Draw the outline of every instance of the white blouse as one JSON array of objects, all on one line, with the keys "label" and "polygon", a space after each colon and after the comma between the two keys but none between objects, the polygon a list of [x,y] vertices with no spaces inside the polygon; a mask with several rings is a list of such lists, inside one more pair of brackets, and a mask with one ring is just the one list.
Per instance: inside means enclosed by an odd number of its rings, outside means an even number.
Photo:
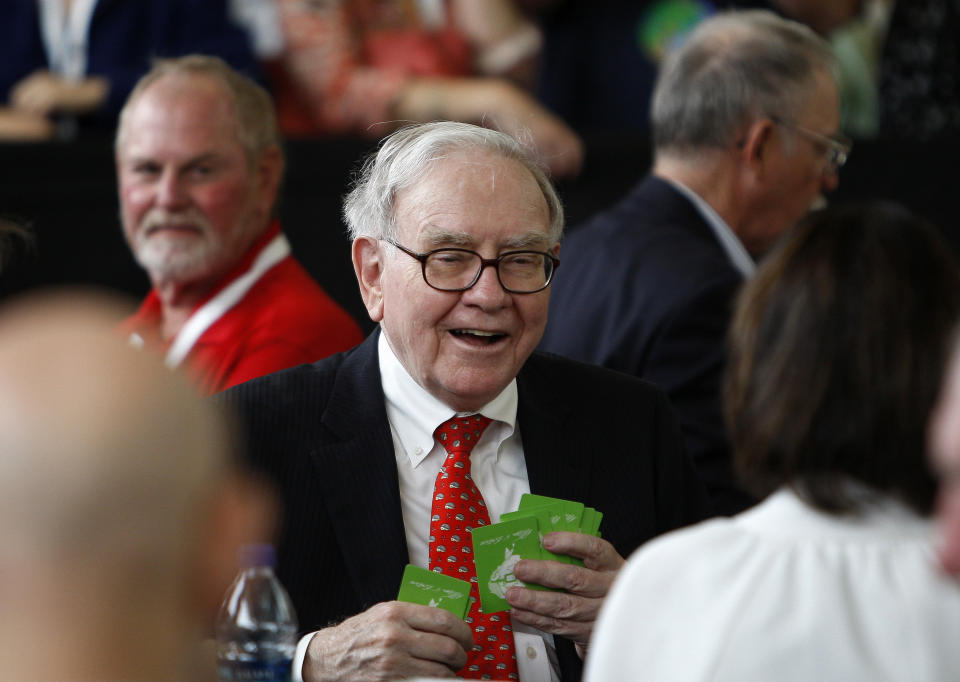
[{"label": "white blouse", "polygon": [[884,680],[935,681],[960,680],[960,584],[939,571],[933,547],[933,525],[898,502],[885,498],[858,517],[840,517],[818,512],[784,488],[756,507],[732,518],[716,519],[660,537],[637,550],[622,571],[606,601],[590,644],[585,679],[589,682],[609,680],[818,680]]}]

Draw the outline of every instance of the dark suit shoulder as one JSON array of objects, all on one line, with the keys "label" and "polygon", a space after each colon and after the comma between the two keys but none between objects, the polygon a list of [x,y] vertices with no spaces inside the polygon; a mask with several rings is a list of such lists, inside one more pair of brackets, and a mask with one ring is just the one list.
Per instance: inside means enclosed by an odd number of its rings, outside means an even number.
[{"label": "dark suit shoulder", "polygon": [[261,411],[264,415],[272,413],[285,413],[291,410],[298,412],[305,408],[304,402],[318,403],[323,404],[331,390],[339,368],[347,352],[330,356],[312,364],[304,364],[265,375],[240,384],[219,394],[218,400],[249,413],[254,410]]},{"label": "dark suit shoulder", "polygon": [[629,374],[544,351],[536,351],[527,359],[520,376],[535,383],[543,390],[551,392],[575,409],[585,408],[591,410],[599,407],[606,409],[611,401],[619,397],[627,396],[645,403],[653,404],[666,399],[661,389],[649,382]]},{"label": "dark suit shoulder", "polygon": [[620,288],[635,290],[637,282],[661,291],[670,290],[672,300],[694,296],[697,290],[712,286],[739,282],[741,277],[730,261],[709,225],[689,200],[662,180],[648,177],[618,204],[595,217],[582,226],[571,230],[561,247],[561,265],[556,277],[554,291],[561,290],[561,294],[587,285],[596,290]]},{"label": "dark suit shoulder", "polygon": [[551,286],[551,313],[539,348],[646,377],[654,345],[676,322],[697,326],[706,320],[710,329],[722,330],[716,339],[710,331],[709,343],[721,343],[731,301],[743,277],[732,264],[710,227],[686,196],[658,178],[647,178],[616,207],[598,216],[566,239],[560,251],[561,265]]},{"label": "dark suit shoulder", "polygon": [[[269,374],[238,385],[218,395],[218,400],[238,417],[245,457],[256,467],[272,470],[280,466],[280,461],[299,457],[302,453],[338,439],[340,435],[328,425],[339,421],[330,417],[331,411],[336,416],[338,403],[353,404],[352,395],[365,393],[354,386],[362,381],[366,372],[377,371],[375,356],[376,339],[369,340],[350,350],[330,356],[312,364],[304,364]],[[342,401],[337,395],[346,396]]]}]

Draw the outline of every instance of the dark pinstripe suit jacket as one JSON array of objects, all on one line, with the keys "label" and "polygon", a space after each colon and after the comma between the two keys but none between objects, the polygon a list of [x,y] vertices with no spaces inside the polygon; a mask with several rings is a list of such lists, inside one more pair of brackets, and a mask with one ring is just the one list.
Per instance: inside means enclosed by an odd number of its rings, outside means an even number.
[{"label": "dark pinstripe suit jacket", "polygon": [[[395,599],[408,556],[401,511],[396,463],[379,374],[377,355],[377,331],[351,351],[254,380],[223,393],[223,399],[241,413],[247,461],[278,484],[284,505],[277,572],[291,594],[304,632],[317,629],[357,613],[378,602]],[[518,419],[531,490],[536,493],[580,501],[605,513],[601,533],[625,556],[649,538],[706,516],[704,491],[683,449],[676,421],[662,392],[635,378],[553,356],[534,353],[518,375]],[[564,680],[580,679],[580,664],[570,642],[556,638]]]}]

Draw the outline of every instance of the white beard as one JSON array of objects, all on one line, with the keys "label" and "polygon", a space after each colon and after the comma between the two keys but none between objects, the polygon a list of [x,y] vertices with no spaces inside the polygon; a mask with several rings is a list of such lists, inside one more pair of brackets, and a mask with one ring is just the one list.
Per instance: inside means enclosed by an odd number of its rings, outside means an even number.
[{"label": "white beard", "polygon": [[[132,246],[136,260],[149,274],[152,282],[169,281],[180,282],[201,279],[220,269],[224,262],[236,256],[225,240],[225,236],[217,233],[203,214],[194,210],[183,213],[172,214],[160,209],[154,209],[144,216],[135,234]],[[153,232],[154,228],[164,225],[182,225],[196,231],[185,234]]]},{"label": "white beard", "polygon": [[219,245],[209,242],[209,235],[204,235],[193,238],[180,238],[163,235],[155,235],[138,241],[135,251],[136,260],[150,275],[153,281],[182,281],[200,278],[207,274],[215,263],[220,250]]}]

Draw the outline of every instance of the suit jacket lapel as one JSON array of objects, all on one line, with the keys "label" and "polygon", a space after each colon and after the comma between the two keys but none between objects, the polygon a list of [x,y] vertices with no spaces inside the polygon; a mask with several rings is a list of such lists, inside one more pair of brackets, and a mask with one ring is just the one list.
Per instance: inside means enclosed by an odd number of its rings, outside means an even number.
[{"label": "suit jacket lapel", "polygon": [[357,594],[372,598],[370,604],[395,598],[404,566],[408,560],[393,443],[386,413],[378,362],[377,343],[379,332],[375,332],[345,360],[338,374],[320,422],[335,435],[331,441],[315,449],[312,454],[322,474],[323,495],[344,561],[352,577]]},{"label": "suit jacket lapel", "polygon": [[571,450],[564,434],[570,423],[570,406],[563,402],[559,391],[550,389],[548,369],[543,367],[541,356],[535,353],[526,363],[518,376],[518,422],[531,492],[576,501],[583,500],[588,489],[589,475],[586,465],[587,458]]}]

